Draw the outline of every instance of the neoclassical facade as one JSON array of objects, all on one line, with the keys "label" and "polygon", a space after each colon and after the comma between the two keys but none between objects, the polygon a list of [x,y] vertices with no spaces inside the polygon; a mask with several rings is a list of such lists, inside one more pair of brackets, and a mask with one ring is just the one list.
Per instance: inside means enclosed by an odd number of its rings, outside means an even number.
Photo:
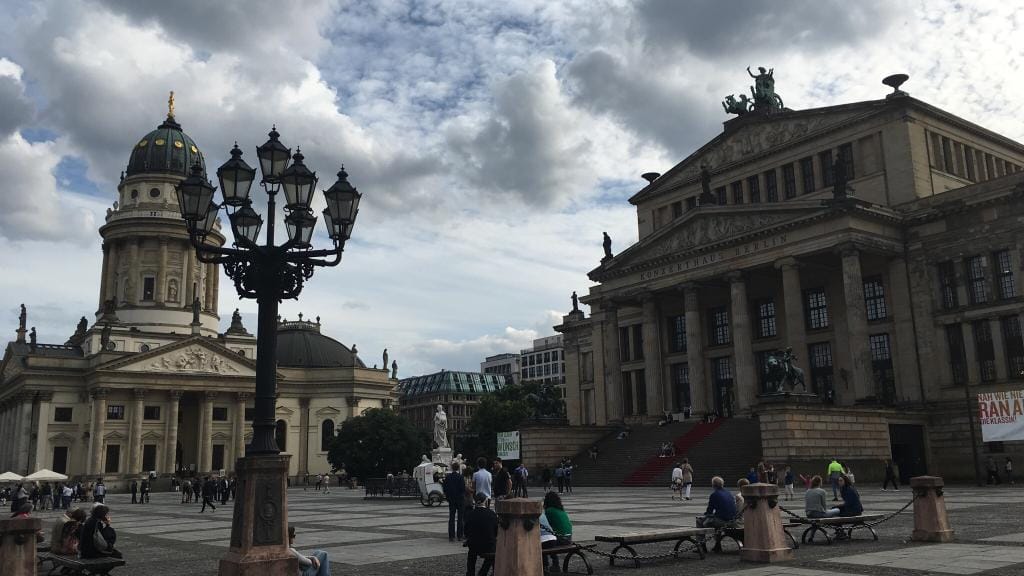
[{"label": "neoclassical facade", "polygon": [[[220,334],[218,303],[220,272],[216,264],[199,263],[179,214],[175,188],[195,162],[205,167],[202,152],[170,114],[159,127],[136,142],[118,188],[118,196],[100,229],[103,253],[99,305],[92,322],[83,317],[74,333],[60,344],[41,344],[30,325],[31,303],[23,309],[15,341],[8,343],[0,368],[0,467],[24,474],[46,467],[72,476],[105,477],[109,482],[152,471],[162,474],[232,470],[250,437],[255,375],[256,342],[235,313],[230,328]],[[386,369],[367,369],[354,350],[321,333],[321,321],[301,318],[295,321],[278,320],[278,445],[291,456],[291,475],[329,471],[326,455],[328,442],[341,422],[367,408],[391,406],[396,382]],[[221,245],[226,241],[218,223],[206,241]]]},{"label": "neoclassical facade", "polygon": [[[572,424],[650,423],[666,412],[760,418],[763,455],[776,460],[815,462],[837,454],[877,465],[878,459],[894,457],[909,468],[969,476],[971,448],[965,394],[1024,388],[1024,344],[1021,337],[1024,192],[1024,146],[898,91],[883,99],[807,110],[750,111],[726,122],[722,133],[664,174],[644,174],[649,183],[629,200],[636,208],[639,242],[605,259],[588,276],[595,283],[582,300],[591,312],[572,311],[556,329],[565,335],[568,416]],[[785,397],[768,388],[768,357],[792,347],[809,393]],[[1015,454],[1019,443],[979,445],[982,455]]]}]

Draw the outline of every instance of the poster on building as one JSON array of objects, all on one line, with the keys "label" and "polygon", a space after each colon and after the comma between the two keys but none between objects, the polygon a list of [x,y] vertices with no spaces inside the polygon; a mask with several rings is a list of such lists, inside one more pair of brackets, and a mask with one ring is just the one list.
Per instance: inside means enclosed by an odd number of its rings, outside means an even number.
[{"label": "poster on building", "polygon": [[497,457],[503,460],[520,460],[520,438],[518,430],[509,432],[501,432],[497,433]]},{"label": "poster on building", "polygon": [[1024,440],[1024,390],[1009,391],[978,394],[978,414],[984,442]]}]

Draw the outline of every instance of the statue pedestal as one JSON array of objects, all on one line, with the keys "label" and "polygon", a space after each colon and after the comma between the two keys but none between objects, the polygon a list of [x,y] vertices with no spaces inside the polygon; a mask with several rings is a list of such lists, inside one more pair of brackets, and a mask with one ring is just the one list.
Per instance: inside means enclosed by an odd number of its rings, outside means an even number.
[{"label": "statue pedestal", "polygon": [[757,483],[742,487],[742,494],[747,503],[747,509],[744,513],[744,546],[740,553],[742,560],[751,562],[770,563],[793,559],[793,553],[787,543],[780,516],[780,511],[777,506],[779,490],[777,485]]},{"label": "statue pedestal", "polygon": [[298,573],[297,559],[289,553],[287,533],[287,500],[286,495],[289,455],[257,455],[238,459],[236,463],[237,484],[234,505],[230,546],[227,555],[220,560],[218,576],[293,576]]},{"label": "statue pedestal", "polygon": [[954,532],[950,527],[943,494],[944,481],[942,477],[921,476],[911,478],[910,484],[915,496],[914,505],[914,529],[912,533],[912,541],[935,542],[951,542],[954,538]]},{"label": "statue pedestal", "polygon": [[41,528],[42,520],[38,518],[19,518],[15,519],[0,519],[0,565],[5,576],[36,576],[36,531]]},{"label": "statue pedestal", "polygon": [[437,448],[432,451],[432,463],[442,463],[446,465],[450,465],[452,460],[453,454],[451,448]]},{"label": "statue pedestal", "polygon": [[494,576],[543,576],[543,562],[539,531],[539,517],[543,510],[542,503],[538,500],[516,498],[495,501],[495,510],[499,519],[499,527],[496,545]]}]

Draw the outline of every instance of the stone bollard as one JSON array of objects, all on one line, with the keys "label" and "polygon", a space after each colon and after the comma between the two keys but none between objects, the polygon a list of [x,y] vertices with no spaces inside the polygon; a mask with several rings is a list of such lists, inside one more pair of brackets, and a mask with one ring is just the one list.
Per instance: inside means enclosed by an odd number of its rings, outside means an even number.
[{"label": "stone bollard", "polygon": [[743,486],[742,491],[747,507],[743,515],[744,529],[744,545],[740,554],[743,561],[769,563],[793,559],[793,554],[787,543],[780,516],[780,511],[777,506],[779,490],[778,485],[760,483]]},{"label": "stone bollard", "polygon": [[36,533],[42,526],[41,518],[22,518],[20,519],[6,519],[0,520],[0,570],[3,576],[36,576]]},{"label": "stone bollard", "polygon": [[494,576],[542,576],[543,570],[540,537],[539,517],[543,510],[541,501],[517,498],[496,501],[495,506],[499,527],[495,553]]},{"label": "stone bollard", "polygon": [[926,476],[912,477],[910,483],[915,496],[914,503],[914,529],[912,533],[912,541],[935,542],[951,542],[954,538],[954,532],[950,527],[943,494],[944,480],[940,477]]}]

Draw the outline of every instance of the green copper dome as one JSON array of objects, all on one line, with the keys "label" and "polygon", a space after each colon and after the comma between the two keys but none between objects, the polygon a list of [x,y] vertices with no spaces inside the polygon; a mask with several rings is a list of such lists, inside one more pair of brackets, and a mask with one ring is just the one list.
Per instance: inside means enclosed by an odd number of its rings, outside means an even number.
[{"label": "green copper dome", "polygon": [[162,124],[136,142],[131,154],[126,172],[127,176],[144,173],[161,173],[179,175],[186,178],[189,174],[191,165],[197,162],[202,166],[205,174],[205,162],[202,154],[194,140],[182,131],[181,127],[171,115]]}]

